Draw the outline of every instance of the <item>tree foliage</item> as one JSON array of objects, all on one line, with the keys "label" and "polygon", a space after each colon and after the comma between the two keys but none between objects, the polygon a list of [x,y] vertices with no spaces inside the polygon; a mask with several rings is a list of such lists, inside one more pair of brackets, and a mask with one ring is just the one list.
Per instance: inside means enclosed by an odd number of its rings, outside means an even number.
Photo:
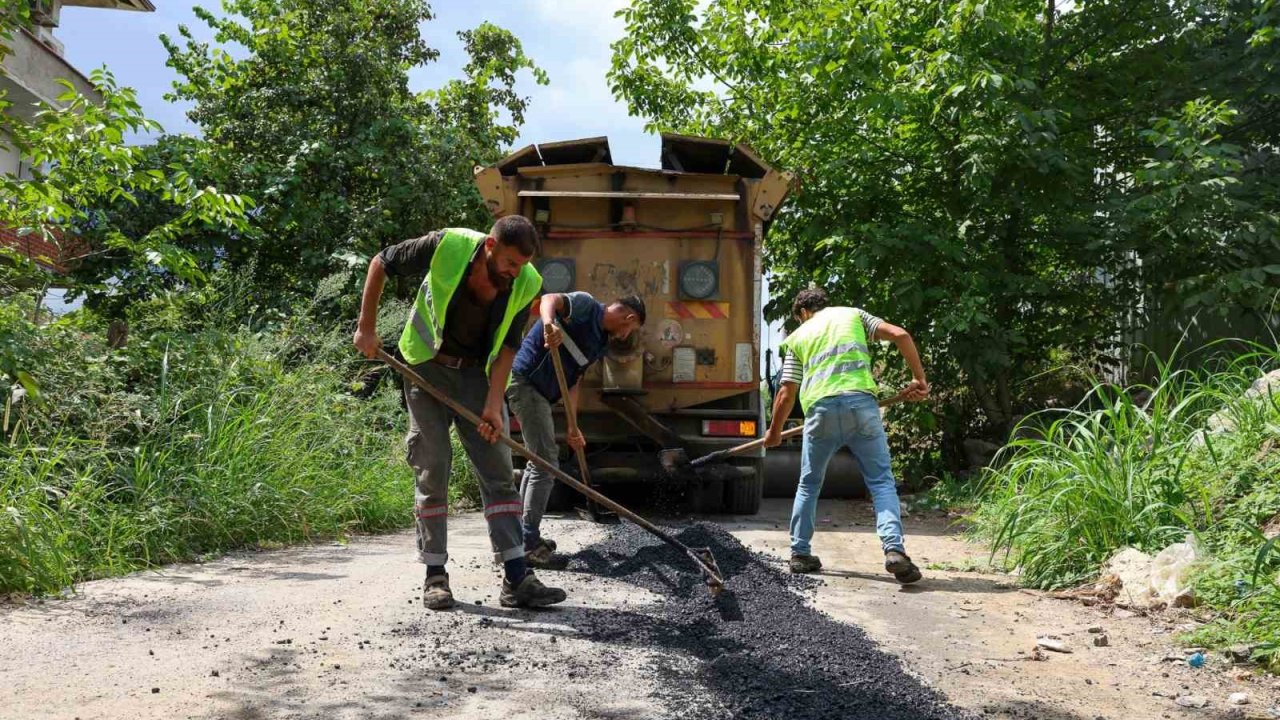
[{"label": "tree foliage", "polygon": [[1133,326],[1160,322],[1163,313],[1268,306],[1280,282],[1277,177],[1280,6],[1272,0],[1089,0],[1061,13],[1052,0],[885,2],[881,0],[718,0],[699,12],[696,0],[638,0],[622,12],[628,33],[614,45],[611,87],[653,127],[744,139],[801,178],[789,210],[773,227],[767,266],[778,294],[768,309],[781,317],[794,291],[812,282],[829,287],[840,302],[860,304],[910,328],[922,340],[945,396],[978,407],[989,431],[1002,432],[1016,415],[1029,378],[1064,356],[1089,357],[1109,349]]},{"label": "tree foliage", "polygon": [[[42,106],[30,114],[0,113],[0,130],[29,166],[29,178],[0,173],[0,226],[43,238],[59,250],[63,258],[49,258],[74,264],[83,257],[113,258],[115,269],[112,285],[85,286],[70,282],[72,293],[112,295],[125,292],[150,277],[163,276],[174,286],[201,281],[202,269],[178,241],[191,232],[213,229],[225,234],[247,231],[247,199],[200,183],[180,164],[143,167],[144,149],[126,143],[128,135],[159,128],[143,114],[131,89],[119,87],[110,73],[100,69],[90,75],[100,97],[90,98],[76,92],[70,83],[56,106]],[[6,298],[6,311],[0,314],[0,372],[9,383],[19,382],[33,393],[36,389],[28,343],[35,326],[37,304],[15,297],[35,286],[41,292],[50,278],[28,258],[8,248],[0,250],[4,262],[0,282],[0,297]],[[150,198],[166,211],[151,222],[122,226],[100,209],[116,204],[136,204],[141,196]],[[0,46],[30,20],[22,14],[0,13]]]},{"label": "tree foliage", "polygon": [[225,260],[233,266],[253,265],[262,283],[282,288],[305,287],[333,270],[336,255],[365,256],[388,244],[442,225],[483,221],[486,217],[471,180],[474,164],[492,161],[515,137],[528,102],[514,88],[521,70],[530,70],[538,83],[547,81],[511,33],[488,23],[459,34],[470,59],[463,77],[431,92],[415,93],[409,87],[409,72],[435,61],[439,53],[422,39],[419,26],[433,18],[424,0],[224,0],[222,16],[198,7],[197,14],[214,31],[215,45],[197,41],[187,27],[180,28],[180,40],[162,37],[170,55],[169,64],[181,75],[170,98],[194,103],[190,118],[201,127],[216,162],[208,169],[221,183],[256,198],[255,223],[261,233],[225,247]]}]

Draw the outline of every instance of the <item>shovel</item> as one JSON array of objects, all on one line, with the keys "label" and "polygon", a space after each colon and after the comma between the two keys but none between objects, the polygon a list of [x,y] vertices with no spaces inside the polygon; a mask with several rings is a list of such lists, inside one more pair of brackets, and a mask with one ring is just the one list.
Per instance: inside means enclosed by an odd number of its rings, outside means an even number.
[{"label": "shovel", "polygon": [[[684,544],[643,518],[552,465],[523,445],[514,441],[505,433],[499,433],[499,441],[516,453],[524,457],[580,493],[631,521],[643,529],[683,552],[697,564],[711,593],[717,596],[724,588],[723,577],[709,548],[693,548]],[[402,375],[413,384],[466,420],[478,426],[484,422],[479,416],[433,386],[405,364],[379,349],[376,356]]]},{"label": "shovel", "polygon": [[[762,437],[736,446],[707,454],[692,460],[688,459],[687,454],[683,448],[667,449],[660,451],[660,462],[665,472],[674,476],[682,470],[695,469],[706,464],[723,460],[727,458],[762,446],[766,440]],[[782,432],[781,438],[785,440],[800,435],[803,431],[803,426],[798,426]]]},{"label": "shovel", "polygon": [[[550,352],[566,415],[568,433],[573,434],[578,433],[578,427],[576,411],[569,399],[569,392],[561,358],[559,348],[553,348]],[[589,499],[585,508],[578,508],[579,515],[589,521],[601,524],[617,524],[619,519],[617,514],[601,507]],[[590,486],[588,464],[584,452],[579,450],[575,452],[577,458],[581,480],[585,485]]]},{"label": "shovel", "polygon": [[[764,437],[723,450],[716,451],[690,461],[684,448],[673,448],[660,451],[659,458],[661,466],[668,475],[674,477],[684,472],[692,471],[709,463],[721,461],[729,457],[763,446],[765,439]],[[906,399],[907,393],[903,391],[894,396],[879,401],[879,407],[887,407],[902,402]],[[781,435],[782,440],[800,435],[803,431],[803,425],[784,431]]]}]

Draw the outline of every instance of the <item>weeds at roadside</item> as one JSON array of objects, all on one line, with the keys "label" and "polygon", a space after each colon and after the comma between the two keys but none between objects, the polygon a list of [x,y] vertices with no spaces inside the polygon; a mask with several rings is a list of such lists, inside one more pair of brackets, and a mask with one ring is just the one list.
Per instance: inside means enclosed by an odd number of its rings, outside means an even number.
[{"label": "weeds at roadside", "polygon": [[1195,578],[1196,597],[1220,616],[1196,634],[1197,642],[1215,645],[1242,643],[1253,645],[1256,659],[1273,665],[1280,656],[1275,638],[1280,637],[1280,554],[1259,530],[1280,512],[1280,451],[1280,393],[1246,396],[1247,389],[1265,373],[1280,367],[1280,348],[1252,347],[1251,351],[1220,367],[1179,369],[1163,364],[1155,384],[1124,389],[1100,383],[1081,407],[1031,416],[1037,433],[1011,441],[979,486],[972,517],[977,531],[995,547],[995,559],[1019,570],[1023,584],[1039,588],[1060,588],[1090,581],[1113,552],[1127,545],[1152,554],[1192,533],[1211,558]]},{"label": "weeds at roadside", "polygon": [[[197,296],[158,301],[133,320],[129,345],[113,349],[92,317],[70,317],[47,327],[23,326],[40,384],[39,398],[15,396],[6,385],[0,463],[0,593],[56,593],[78,582],[172,562],[208,558],[239,547],[274,547],[412,526],[413,480],[404,452],[405,417],[396,384],[389,384],[365,401],[349,391],[362,366],[345,333],[298,316],[275,318],[265,328],[241,325],[223,330],[218,301]],[[470,466],[455,443],[451,500],[478,496]]]}]

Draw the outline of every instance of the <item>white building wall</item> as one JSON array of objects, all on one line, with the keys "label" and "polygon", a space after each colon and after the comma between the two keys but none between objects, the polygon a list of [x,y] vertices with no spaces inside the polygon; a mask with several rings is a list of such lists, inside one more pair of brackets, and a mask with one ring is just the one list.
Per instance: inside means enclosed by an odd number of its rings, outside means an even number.
[{"label": "white building wall", "polygon": [[12,148],[8,135],[0,131],[0,161],[0,176],[16,176],[19,172],[21,163],[19,153]]}]

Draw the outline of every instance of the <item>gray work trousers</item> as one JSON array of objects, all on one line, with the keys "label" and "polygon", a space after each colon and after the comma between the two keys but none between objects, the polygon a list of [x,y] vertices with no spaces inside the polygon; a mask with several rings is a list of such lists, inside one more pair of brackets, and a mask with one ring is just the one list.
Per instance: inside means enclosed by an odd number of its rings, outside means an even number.
[{"label": "gray work trousers", "polygon": [[[507,389],[506,397],[510,407],[520,422],[524,445],[558,469],[558,450],[551,404],[539,391],[517,374]],[[523,503],[524,545],[527,551],[536,547],[540,537],[540,523],[546,509],[555,481],[551,474],[533,463],[527,463],[523,472],[519,493]]]},{"label": "gray work trousers", "polygon": [[[487,443],[473,424],[457,416],[452,410],[406,380],[405,386],[410,425],[406,440],[407,458],[416,478],[415,506],[419,561],[428,565],[444,565],[448,560],[446,525],[448,510],[448,489],[452,463],[452,448],[449,431],[451,425],[456,425],[459,438],[477,474],[491,543],[497,562],[523,557],[521,522],[522,503],[514,487],[511,453],[504,445]],[[488,390],[488,378],[482,366],[454,370],[430,361],[412,368],[429,383],[476,414],[482,413]],[[508,424],[504,409],[504,432]]]}]

